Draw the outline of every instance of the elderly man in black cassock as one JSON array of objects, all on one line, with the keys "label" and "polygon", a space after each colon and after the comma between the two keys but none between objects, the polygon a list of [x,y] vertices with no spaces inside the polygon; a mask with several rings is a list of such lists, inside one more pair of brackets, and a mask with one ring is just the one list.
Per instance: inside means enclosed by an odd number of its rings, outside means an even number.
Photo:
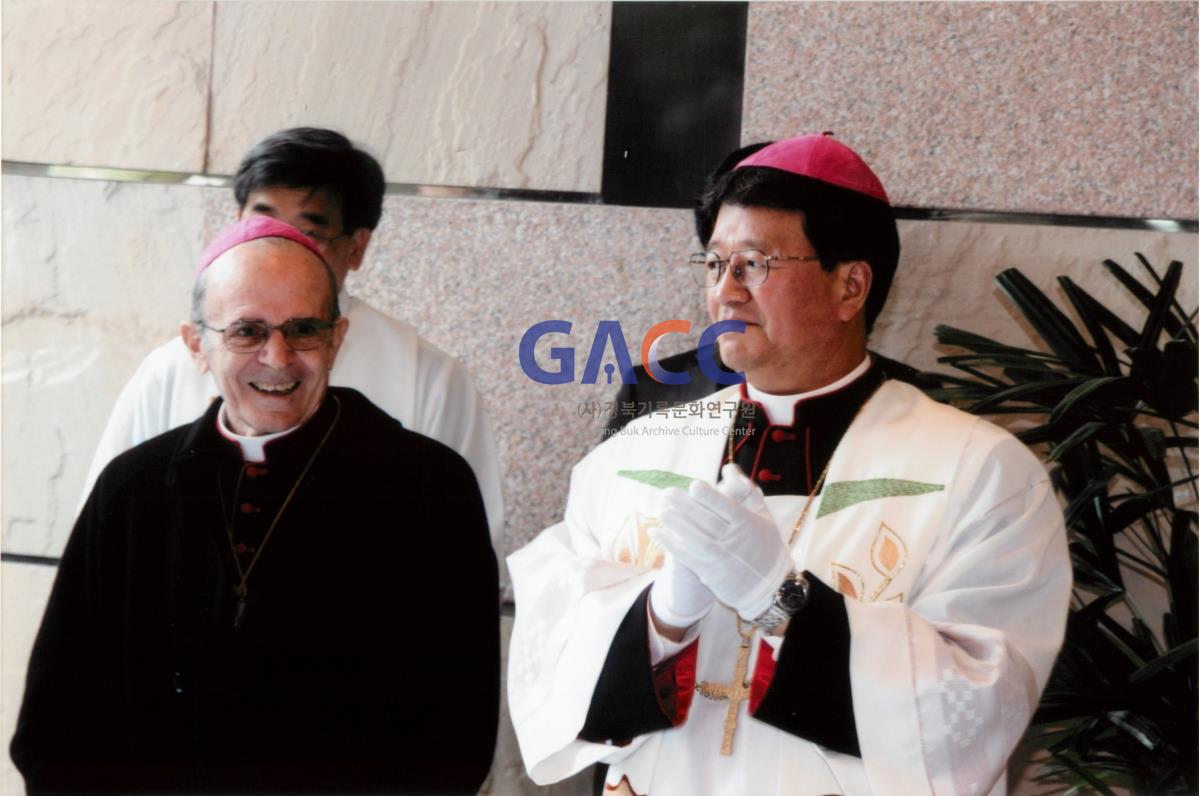
[{"label": "elderly man in black cassock", "polygon": [[[476,479],[462,457],[436,441],[408,431],[353,389],[327,387],[327,378],[348,324],[338,311],[335,281],[318,248],[294,228],[269,217],[243,220],[221,234],[200,259],[190,320],[180,330],[199,367],[212,371],[222,395],[198,421],[163,434],[117,457],[101,475],[71,535],[34,649],[12,753],[31,793],[126,792],[254,793],[477,792],[491,765],[497,722],[499,676],[497,570]],[[468,655],[444,636],[447,628],[472,642]]]}]

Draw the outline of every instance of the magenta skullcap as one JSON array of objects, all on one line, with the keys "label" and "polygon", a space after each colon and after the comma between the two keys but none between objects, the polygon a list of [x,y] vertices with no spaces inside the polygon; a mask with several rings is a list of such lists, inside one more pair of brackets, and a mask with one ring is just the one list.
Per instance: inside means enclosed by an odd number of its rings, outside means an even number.
[{"label": "magenta skullcap", "polygon": [[741,161],[734,169],[739,169],[752,166],[773,168],[818,180],[875,198],[889,204],[889,199],[879,179],[866,163],[850,148],[833,138],[831,133],[798,136],[772,143]]},{"label": "magenta skullcap", "polygon": [[291,225],[269,216],[252,216],[241,220],[223,230],[204,250],[197,265],[194,276],[196,278],[221,255],[240,244],[263,238],[275,237],[288,239],[300,244],[316,255],[322,262],[326,262],[323,253],[309,237]]}]

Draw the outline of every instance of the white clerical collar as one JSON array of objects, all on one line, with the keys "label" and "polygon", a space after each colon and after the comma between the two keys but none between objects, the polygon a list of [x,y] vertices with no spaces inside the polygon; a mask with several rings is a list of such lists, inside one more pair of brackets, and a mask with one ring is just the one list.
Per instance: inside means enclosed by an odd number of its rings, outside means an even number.
[{"label": "white clerical collar", "polygon": [[260,436],[246,436],[237,434],[229,429],[226,418],[226,412],[227,404],[222,404],[219,411],[217,425],[218,429],[223,436],[239,445],[244,461],[254,463],[266,462],[265,445],[270,442],[287,435],[299,428],[299,425],[277,432]]},{"label": "white clerical collar", "polygon": [[871,361],[869,353],[854,370],[832,383],[817,389],[797,394],[781,395],[767,393],[746,382],[746,394],[749,399],[762,405],[766,411],[768,422],[773,425],[781,425],[790,426],[793,422],[796,403],[831,393],[848,385],[864,374],[870,367]]}]

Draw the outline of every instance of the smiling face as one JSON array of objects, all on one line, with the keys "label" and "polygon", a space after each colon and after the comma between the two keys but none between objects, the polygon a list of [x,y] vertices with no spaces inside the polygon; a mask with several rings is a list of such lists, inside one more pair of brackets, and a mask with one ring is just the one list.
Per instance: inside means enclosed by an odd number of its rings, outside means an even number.
[{"label": "smiling face", "polygon": [[[311,351],[292,351],[279,330],[273,331],[261,349],[252,353],[235,353],[226,348],[220,333],[187,322],[180,327],[184,339],[202,373],[211,371],[226,405],[226,421],[233,432],[251,437],[286,430],[302,423],[319,408],[327,388],[328,376],[347,327],[346,318],[340,318],[324,343]],[[207,327],[224,328],[238,321],[260,321],[275,327],[291,319],[312,318],[329,321],[332,309],[331,283],[322,265],[312,253],[299,244],[279,238],[264,238],[237,245],[216,259],[200,277],[206,280],[202,319]]]},{"label": "smiling face", "polygon": [[239,220],[254,216],[268,216],[292,225],[314,240],[322,251],[334,274],[340,290],[348,273],[361,265],[371,234],[370,229],[344,230],[341,204],[335,195],[324,189],[298,188],[278,186],[256,188],[250,192],[238,215]]},{"label": "smiling face", "polygon": [[[741,320],[747,324],[744,334],[723,334],[719,339],[721,359],[728,367],[745,372],[748,382],[768,393],[793,394],[826,386],[852,370],[865,356],[865,325],[862,312],[870,283],[870,267],[863,261],[840,263],[829,273],[816,261],[772,262],[768,278],[760,285],[748,289],[736,281],[728,268],[717,285],[705,292],[711,320]],[[798,212],[725,204],[720,208],[707,249],[726,259],[733,252],[756,249],[770,256],[808,257],[817,254],[803,230],[803,215]]]}]

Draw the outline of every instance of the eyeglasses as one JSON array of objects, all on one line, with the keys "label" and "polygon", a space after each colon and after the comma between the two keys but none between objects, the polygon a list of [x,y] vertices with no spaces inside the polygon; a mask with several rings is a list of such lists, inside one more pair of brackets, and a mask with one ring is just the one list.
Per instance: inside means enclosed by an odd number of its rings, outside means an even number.
[{"label": "eyeglasses", "polygon": [[328,238],[327,233],[316,231],[301,230],[302,233],[316,244],[317,247],[323,251],[340,239],[349,236],[349,232],[343,232]]},{"label": "eyeglasses", "polygon": [[328,341],[335,323],[314,318],[290,319],[279,325],[273,326],[261,321],[237,321],[223,328],[210,326],[201,321],[198,325],[203,328],[220,334],[226,348],[232,352],[243,354],[256,352],[263,348],[273,331],[279,330],[290,349],[294,351],[306,351],[318,348]]},{"label": "eyeglasses", "polygon": [[732,264],[732,275],[737,282],[746,287],[757,287],[765,282],[772,268],[771,261],[820,261],[819,256],[769,256],[757,250],[745,250],[731,253],[728,259],[723,259],[713,252],[699,252],[689,256],[689,267],[695,283],[704,288],[711,288],[717,285],[726,269]]}]

